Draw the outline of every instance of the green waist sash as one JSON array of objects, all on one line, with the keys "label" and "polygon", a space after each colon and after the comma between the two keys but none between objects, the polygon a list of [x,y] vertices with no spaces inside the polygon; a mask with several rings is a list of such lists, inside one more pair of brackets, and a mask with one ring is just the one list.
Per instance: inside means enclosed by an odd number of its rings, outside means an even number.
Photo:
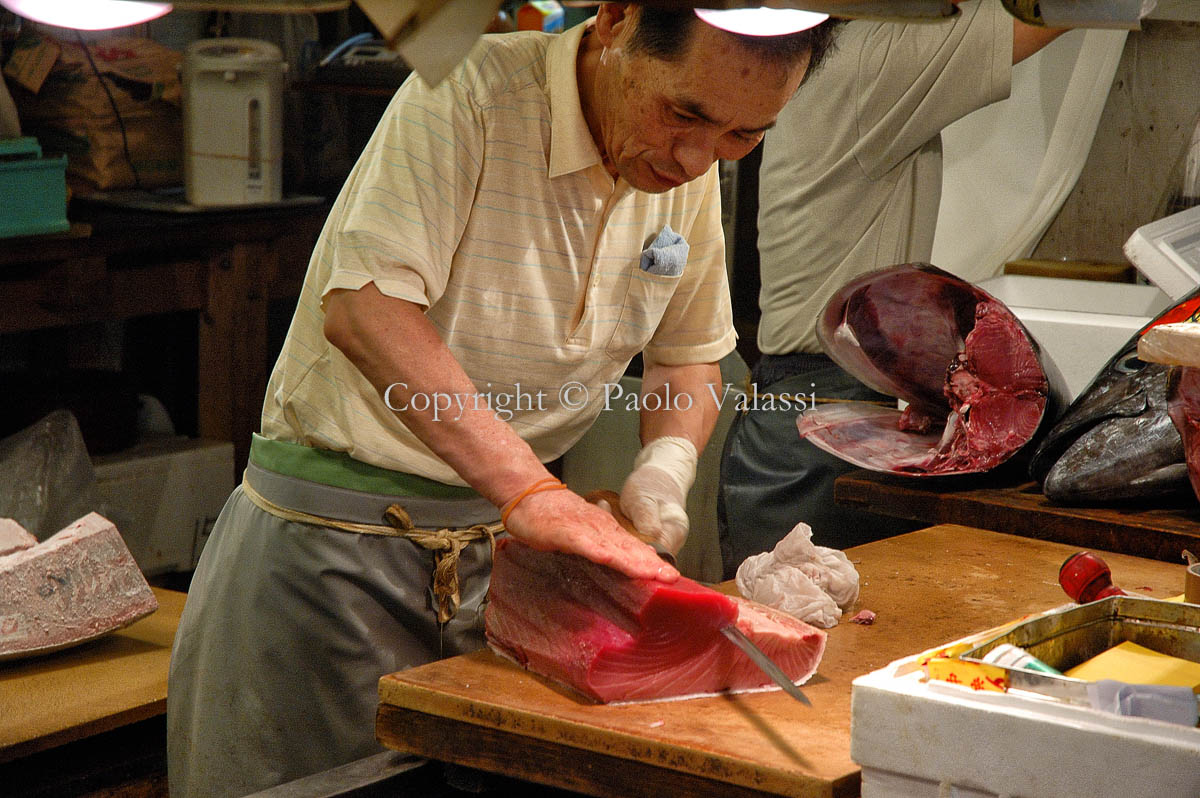
[{"label": "green waist sash", "polygon": [[335,487],[378,494],[402,496],[415,496],[438,499],[470,499],[480,497],[473,488],[447,484],[413,474],[378,467],[356,460],[346,453],[314,448],[294,443],[272,440],[253,433],[249,456],[250,462],[269,471]]}]

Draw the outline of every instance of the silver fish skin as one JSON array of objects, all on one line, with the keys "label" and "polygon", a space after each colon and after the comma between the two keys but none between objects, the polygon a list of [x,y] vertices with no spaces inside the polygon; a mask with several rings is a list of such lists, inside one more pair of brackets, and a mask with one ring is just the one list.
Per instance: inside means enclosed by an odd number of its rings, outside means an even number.
[{"label": "silver fish skin", "polygon": [[1031,476],[1042,483],[1043,494],[1052,502],[1061,504],[1106,503],[1173,495],[1189,490],[1182,438],[1167,413],[1168,366],[1142,361],[1136,355],[1136,336],[1105,368],[1042,440],[1031,461]]}]

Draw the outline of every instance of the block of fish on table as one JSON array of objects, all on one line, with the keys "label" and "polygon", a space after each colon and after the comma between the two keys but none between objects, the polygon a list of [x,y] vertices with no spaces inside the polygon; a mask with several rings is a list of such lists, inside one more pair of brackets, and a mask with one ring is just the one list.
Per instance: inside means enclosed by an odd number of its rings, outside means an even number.
[{"label": "block of fish on table", "polygon": [[97,513],[89,513],[41,543],[10,519],[0,519],[0,660],[42,654],[82,643],[128,625],[155,611],[159,604],[115,526]]},{"label": "block of fish on table", "polygon": [[1172,366],[1139,358],[1139,344],[1156,326],[1179,323],[1200,313],[1200,289],[1172,306],[1137,332],[1107,364],[1041,440],[1030,462],[1030,476],[1041,484],[1044,496],[1058,504],[1102,503],[1187,494],[1189,490],[1188,471],[1183,438],[1170,416],[1169,379]]},{"label": "block of fish on table", "polygon": [[815,673],[825,648],[826,633],[784,613],[740,598],[728,596],[683,577],[671,585],[647,579],[634,579],[575,555],[538,551],[509,537],[497,542],[485,621],[488,643],[495,652],[590,699],[602,703],[669,699],[771,688],[774,682],[719,630],[732,623],[778,664],[793,682],[800,685]]},{"label": "block of fish on table", "polygon": [[843,368],[875,390],[906,401],[905,410],[859,402],[820,404],[820,386],[814,386],[818,405],[803,412],[797,422],[801,437],[858,467],[910,476],[951,475],[986,471],[1006,461],[1031,442],[1050,414],[1052,390],[1062,392],[1063,379],[1020,320],[1001,302],[982,289],[927,263],[897,265],[862,275],[839,290],[824,307],[816,332],[826,353]]}]

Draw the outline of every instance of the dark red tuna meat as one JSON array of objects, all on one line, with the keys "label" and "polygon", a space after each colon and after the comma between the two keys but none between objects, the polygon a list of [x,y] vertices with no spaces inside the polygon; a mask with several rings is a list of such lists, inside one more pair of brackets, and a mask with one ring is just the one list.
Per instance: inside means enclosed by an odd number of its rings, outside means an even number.
[{"label": "dark red tuna meat", "polygon": [[1189,479],[1196,496],[1200,499],[1200,368],[1189,366],[1171,368],[1168,378],[1167,397],[1168,414],[1183,440],[1185,458]]},{"label": "dark red tuna meat", "polygon": [[909,403],[903,411],[853,402],[818,405],[802,414],[797,422],[800,435],[819,447],[862,468],[914,476],[959,474],[985,471],[1003,463],[1033,439],[1047,412],[1051,384],[1035,342],[1011,310],[982,290],[929,264],[906,264],[863,275],[840,290],[825,307],[816,332],[830,358],[871,387]]}]

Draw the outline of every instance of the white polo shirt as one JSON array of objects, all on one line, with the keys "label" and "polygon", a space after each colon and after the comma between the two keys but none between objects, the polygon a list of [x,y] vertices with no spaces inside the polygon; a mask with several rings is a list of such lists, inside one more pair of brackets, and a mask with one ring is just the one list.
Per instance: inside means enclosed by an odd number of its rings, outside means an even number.
[{"label": "white polo shirt", "polygon": [[[646,194],[608,176],[582,113],[576,79],[576,57],[585,23],[561,34],[514,33],[483,37],[457,71],[432,90],[414,75],[397,93],[338,197],[313,254],[293,322],[268,386],[262,418],[263,436],[346,453],[363,462],[455,484],[464,482],[403,425],[372,385],[323,337],[323,298],[332,289],[356,290],[373,281],[382,293],[419,304],[481,393],[495,397],[494,407],[545,462],[560,456],[587,430],[604,407],[606,386],[616,383],[633,356],[644,350],[647,361],[673,365],[714,362],[732,350],[735,342],[726,278],[717,170],[664,194]],[[687,241],[690,251],[681,274],[670,276],[643,270],[641,254],[667,225]]]}]

